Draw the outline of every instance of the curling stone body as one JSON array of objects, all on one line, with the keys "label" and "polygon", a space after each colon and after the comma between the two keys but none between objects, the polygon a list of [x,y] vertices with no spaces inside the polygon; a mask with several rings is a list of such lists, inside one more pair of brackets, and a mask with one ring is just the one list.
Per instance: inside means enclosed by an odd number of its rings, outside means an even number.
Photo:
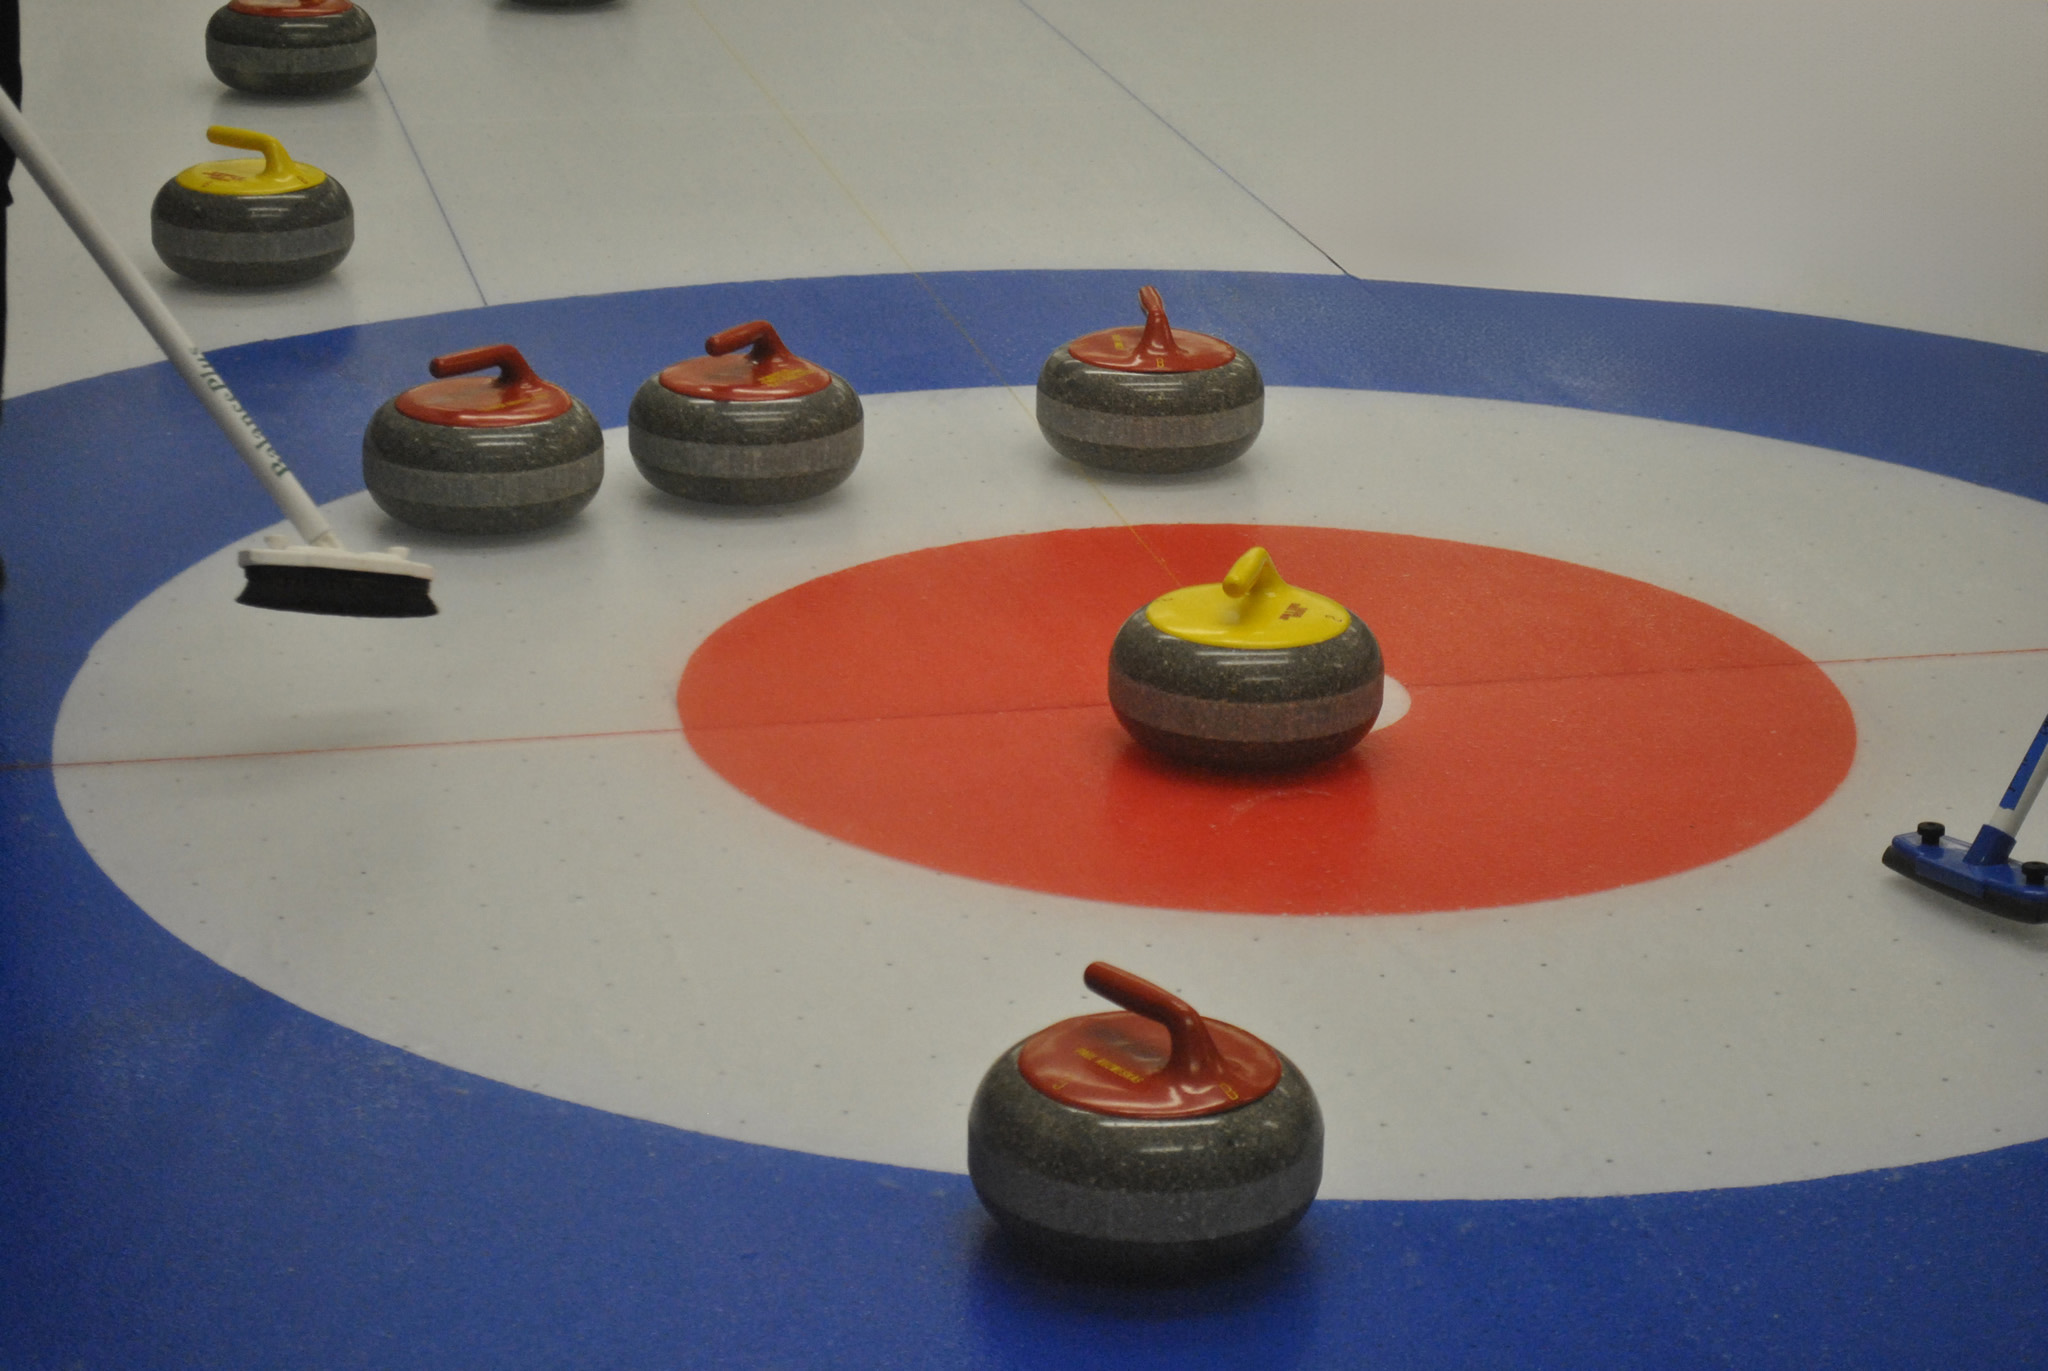
[{"label": "curling stone body", "polygon": [[1262,548],[1245,553],[1222,585],[1183,588],[1136,612],[1123,624],[1111,646],[1108,695],[1115,716],[1140,744],[1174,760],[1212,767],[1251,770],[1306,766],[1338,755],[1362,741],[1379,715],[1384,695],[1384,667],[1378,643],[1363,621],[1324,597],[1286,585]]},{"label": "curling stone body", "polygon": [[293,0],[265,5],[254,0],[235,0],[213,14],[206,30],[206,59],[217,78],[233,89],[256,95],[315,96],[339,92],[362,82],[374,68],[377,55],[376,29],[368,13],[350,0]]},{"label": "curling stone body", "polygon": [[1240,457],[1254,442],[1263,422],[1263,381],[1253,360],[1242,351],[1223,366],[1206,372],[1151,374],[1108,371],[1077,360],[1064,345],[1049,356],[1038,378],[1036,412],[1043,434],[1058,453],[1092,468],[1142,474],[1172,474],[1214,468]]},{"label": "curling stone body", "polygon": [[353,207],[341,183],[316,167],[293,160],[276,139],[256,132],[215,126],[207,131],[211,142],[263,151],[263,161],[250,159],[196,164],[163,184],[151,208],[152,243],[165,264],[187,278],[209,285],[240,287],[274,286],[304,281],[333,270],[347,255],[354,240]]},{"label": "curling stone body", "polygon": [[1223,340],[1170,327],[1157,292],[1148,285],[1140,293],[1148,317],[1144,328],[1117,328],[1086,336],[1056,349],[1043,364],[1037,386],[1036,415],[1045,438],[1064,457],[1094,468],[1141,474],[1172,474],[1214,468],[1235,459],[1249,448],[1263,425],[1264,380],[1251,357]]},{"label": "curling stone body", "polygon": [[1324,1132],[1316,1097],[1297,1067],[1245,1030],[1200,1016],[1168,991],[1100,962],[1086,971],[1087,985],[1130,1010],[1064,1020],[1012,1047],[986,1072],[969,1111],[969,1175],[984,1206],[1026,1253],[1050,1265],[1081,1272],[1152,1280],[1193,1275],[1242,1261],[1278,1241],[1307,1211],[1320,1183]]},{"label": "curling stone body", "polygon": [[751,401],[712,400],[678,394],[653,377],[637,391],[629,411],[629,444],[638,469],[655,487],[684,498],[722,504],[767,504],[799,500],[826,492],[846,481],[858,460],[863,446],[863,411],[856,393],[837,376],[813,398]]},{"label": "curling stone body", "polygon": [[[569,519],[593,500],[603,477],[603,434],[595,418],[584,404],[535,376],[516,349],[502,345],[434,359],[429,369],[443,381],[413,388],[379,407],[362,441],[364,485],[378,505],[395,518],[423,529],[462,534],[508,534],[534,531]],[[504,369],[496,379],[464,375],[490,366]]]},{"label": "curling stone body", "polygon": [[1322,1171],[1323,1127],[1319,1107],[1300,1070],[1284,1058],[1281,1082],[1255,1106],[1190,1119],[1114,1120],[1052,1100],[1019,1074],[1014,1047],[987,1073],[971,1105],[968,1136],[970,1176],[985,1207],[1022,1245],[1054,1264],[1135,1276],[1174,1276],[1234,1264],[1268,1247],[1301,1220],[1318,1190]]},{"label": "curling stone body", "polygon": [[1157,629],[1142,609],[1127,620],[1111,646],[1109,699],[1118,720],[1145,747],[1181,761],[1224,768],[1271,769],[1308,765],[1340,754],[1362,741],[1379,715],[1383,699],[1384,673],[1378,646],[1369,629],[1356,619],[1337,638],[1304,647],[1264,650],[1191,643]]},{"label": "curling stone body", "polygon": [[629,408],[629,447],[638,469],[656,488],[685,498],[721,504],[770,504],[808,498],[829,491],[848,479],[863,448],[864,413],[858,396],[845,379],[790,354],[769,324],[758,320],[707,339],[707,356],[680,362],[642,383]]}]

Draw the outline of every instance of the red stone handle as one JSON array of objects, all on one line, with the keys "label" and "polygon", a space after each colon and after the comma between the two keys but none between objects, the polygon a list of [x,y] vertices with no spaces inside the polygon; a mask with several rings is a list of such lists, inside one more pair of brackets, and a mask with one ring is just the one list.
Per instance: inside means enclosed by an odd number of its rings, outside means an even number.
[{"label": "red stone handle", "polygon": [[429,363],[430,373],[439,379],[482,371],[495,367],[500,369],[500,375],[491,382],[507,402],[515,402],[527,394],[547,387],[516,348],[506,343],[476,348],[433,358]]},{"label": "red stone handle", "polygon": [[1185,1088],[1208,1089],[1222,1084],[1224,1062],[1205,1021],[1190,1005],[1161,987],[1105,962],[1094,962],[1085,969],[1084,982],[1089,989],[1132,1012],[1166,1026],[1172,1043],[1169,1060],[1154,1078],[1170,1080]]},{"label": "red stone handle", "polygon": [[802,361],[789,351],[772,324],[764,320],[756,320],[722,331],[706,340],[705,351],[714,357],[727,354],[750,347],[749,359],[757,380],[777,371],[803,366]]},{"label": "red stone handle", "polygon": [[1174,337],[1160,293],[1152,285],[1143,285],[1139,292],[1139,300],[1147,318],[1144,330],[1135,350],[1138,355],[1156,357],[1178,356],[1182,350]]}]

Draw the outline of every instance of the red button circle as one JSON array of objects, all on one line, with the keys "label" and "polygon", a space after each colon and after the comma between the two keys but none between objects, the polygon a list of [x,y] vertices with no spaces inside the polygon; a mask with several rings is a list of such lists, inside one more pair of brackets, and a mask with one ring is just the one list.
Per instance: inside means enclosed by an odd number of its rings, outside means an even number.
[{"label": "red button circle", "polygon": [[[1174,525],[1056,531],[931,548],[849,568],[794,587],[729,620],[692,655],[677,692],[685,735],[704,762],[757,801],[817,831],[930,869],[1057,894],[1150,906],[1271,914],[1416,912],[1502,905],[1597,892],[1678,873],[1735,854],[1792,826],[1838,787],[1855,753],[1855,727],[1846,701],[1821,669],[1790,646],[1728,613],[1643,582],[1528,553],[1396,534],[1302,527]],[[1409,715],[1336,761],[1294,774],[1243,776],[1192,771],[1152,758],[1118,726],[1106,703],[1106,652],[1121,621],[1168,588],[1218,577],[1251,545],[1265,545],[1291,581],[1337,598],[1369,623],[1413,702]]]}]

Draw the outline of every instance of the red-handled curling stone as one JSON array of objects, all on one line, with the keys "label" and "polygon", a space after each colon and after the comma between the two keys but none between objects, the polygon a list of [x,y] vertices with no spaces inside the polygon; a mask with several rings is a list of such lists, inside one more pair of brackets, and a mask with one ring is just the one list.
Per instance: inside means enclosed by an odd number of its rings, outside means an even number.
[{"label": "red-handled curling stone", "polygon": [[790,352],[770,323],[757,320],[712,336],[704,346],[707,355],[678,362],[643,383],[629,408],[629,446],[640,472],[659,489],[690,499],[729,504],[781,503],[817,495],[841,484],[857,464],[863,445],[863,410],[858,397],[846,380]]},{"label": "red-handled curling stone", "polygon": [[362,81],[373,70],[377,55],[376,29],[367,12],[350,0],[234,0],[211,16],[206,33],[206,59],[217,77],[233,89],[259,95],[314,96],[344,91]]},{"label": "red-handled curling stone", "polygon": [[1263,420],[1263,381],[1251,357],[1220,338],[1171,327],[1159,292],[1148,284],[1138,292],[1146,323],[1087,334],[1054,351],[1043,365],[1037,387],[1037,417],[1047,441],[1064,456],[1091,467],[1146,474],[1186,472],[1222,465],[1242,454],[1256,438]]},{"label": "red-handled curling stone", "polygon": [[1202,1016],[1171,992],[1107,963],[1088,966],[1084,983],[1124,1010],[1064,1020],[1017,1044],[991,1067],[978,1088],[969,1116],[969,1168],[978,1196],[1003,1228],[1032,1256],[1061,1268],[1147,1279],[1172,1278],[1229,1265],[1267,1248],[1300,1220],[1312,1201],[1321,1178],[1323,1127],[1315,1096],[1296,1066],[1249,1032]]},{"label": "red-handled curling stone", "polygon": [[428,369],[439,380],[404,391],[377,410],[363,438],[364,484],[378,505],[394,517],[423,528],[456,533],[521,533],[568,519],[592,500],[603,476],[603,436],[593,414],[567,392],[539,378],[514,346],[494,345],[433,358]]}]

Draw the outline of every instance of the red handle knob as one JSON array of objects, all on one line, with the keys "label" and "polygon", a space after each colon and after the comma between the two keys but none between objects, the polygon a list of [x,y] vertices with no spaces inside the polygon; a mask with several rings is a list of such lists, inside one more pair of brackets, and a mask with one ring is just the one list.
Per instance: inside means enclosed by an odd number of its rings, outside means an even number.
[{"label": "red handle knob", "polygon": [[437,378],[446,378],[482,371],[495,367],[500,369],[500,375],[491,383],[499,389],[508,392],[519,392],[544,384],[518,350],[507,343],[481,347],[436,357],[429,362],[430,373]]},{"label": "red handle knob", "polygon": [[1166,1026],[1172,1043],[1169,1060],[1158,1074],[1188,1087],[1210,1087],[1223,1081],[1223,1060],[1205,1021],[1188,1003],[1157,985],[1105,962],[1094,962],[1085,969],[1084,982],[1089,989],[1128,1010]]},{"label": "red handle knob", "polygon": [[802,365],[800,360],[789,351],[772,324],[764,320],[754,320],[712,335],[705,343],[705,352],[714,356],[729,354],[743,348],[750,348],[749,359],[756,377],[760,378],[776,371]]}]

